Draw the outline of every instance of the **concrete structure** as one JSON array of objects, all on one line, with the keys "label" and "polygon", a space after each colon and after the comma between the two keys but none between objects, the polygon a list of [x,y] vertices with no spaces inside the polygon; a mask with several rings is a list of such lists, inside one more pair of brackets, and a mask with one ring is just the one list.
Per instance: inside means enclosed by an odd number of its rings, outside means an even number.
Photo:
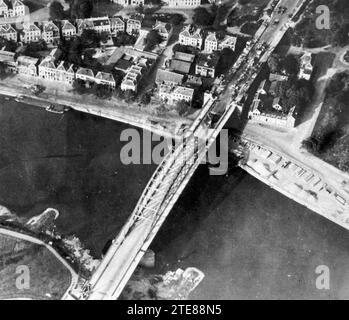
[{"label": "concrete structure", "polygon": [[70,39],[76,35],[77,33],[76,27],[68,20],[62,20],[61,23],[61,31],[62,37],[66,39]]},{"label": "concrete structure", "polygon": [[186,26],[185,26],[181,33],[179,35],[179,43],[183,45],[191,46],[197,48],[201,50],[203,42],[203,40],[202,33],[200,28],[197,28],[192,25],[188,25]]},{"label": "concrete structure", "polygon": [[23,24],[23,28],[20,32],[20,41],[24,43],[34,42],[38,42],[41,38],[41,31],[39,27],[34,23],[25,23]]},{"label": "concrete structure", "polygon": [[19,56],[17,59],[17,70],[18,74],[32,76],[37,76],[38,74],[38,65],[39,59],[26,56]]},{"label": "concrete structure", "polygon": [[7,18],[12,17],[18,17],[25,16],[25,5],[19,0],[12,0],[8,1],[4,0],[0,0],[0,16]]},{"label": "concrete structure", "polygon": [[164,0],[165,3],[170,7],[188,8],[195,8],[201,5],[201,0]]},{"label": "concrete structure", "polygon": [[15,28],[10,24],[2,24],[4,25],[0,25],[0,37],[3,38],[4,38],[10,41],[14,41],[17,42],[18,40],[18,34]]}]

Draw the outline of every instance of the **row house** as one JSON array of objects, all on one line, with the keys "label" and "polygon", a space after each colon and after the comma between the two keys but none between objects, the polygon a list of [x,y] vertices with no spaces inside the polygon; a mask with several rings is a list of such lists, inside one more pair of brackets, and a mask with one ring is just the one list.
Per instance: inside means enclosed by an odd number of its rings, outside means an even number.
[{"label": "row house", "polygon": [[56,81],[58,81],[66,83],[72,85],[75,79],[75,77],[76,67],[72,64],[68,62],[64,61],[61,61],[58,65],[56,69]]},{"label": "row house", "polygon": [[187,8],[195,8],[201,5],[201,0],[164,0],[165,4],[170,7]]},{"label": "row house", "polygon": [[18,34],[15,28],[10,24],[3,24],[5,25],[0,25],[0,37],[3,38],[8,39],[6,40],[12,41],[10,40],[17,42],[18,38]]},{"label": "row house", "polygon": [[25,5],[19,0],[9,0],[11,1],[4,0],[0,0],[0,16],[7,18],[10,17],[18,17],[25,16]]},{"label": "row house", "polygon": [[24,43],[35,42],[39,41],[41,38],[41,29],[34,23],[25,23],[23,24],[23,28],[20,32],[20,41]]},{"label": "row house", "polygon": [[127,20],[126,31],[127,33],[131,35],[136,33],[137,35],[140,31],[141,27],[141,20],[135,18],[135,19],[132,18]]},{"label": "row house", "polygon": [[191,104],[192,102],[193,97],[194,93],[194,89],[181,86],[176,86],[174,87],[166,85],[161,85],[159,89],[159,95],[160,99],[168,103],[173,104],[179,101],[185,101]]},{"label": "row house", "polygon": [[112,89],[115,89],[116,85],[115,79],[114,78],[112,74],[110,73],[100,71],[100,72],[97,73],[95,77],[95,83],[107,86]]},{"label": "row house", "polygon": [[179,35],[179,44],[195,47],[201,50],[203,41],[202,33],[200,28],[196,28],[192,25],[187,25]]},{"label": "row house", "polygon": [[94,82],[95,78],[94,74],[92,70],[88,68],[80,67],[77,71],[75,75],[77,80],[78,79],[85,81]]},{"label": "row house", "polygon": [[204,49],[205,53],[209,54],[215,51],[219,50],[223,50],[224,48],[228,48],[234,51],[235,51],[236,44],[237,38],[232,36],[226,35],[223,39],[219,40],[217,37],[215,32],[210,32],[207,36],[205,40]]},{"label": "row house", "polygon": [[110,24],[111,34],[115,36],[120,32],[125,32],[125,23],[123,19],[119,17],[112,17],[114,18],[110,18]]},{"label": "row house", "polygon": [[76,19],[77,25],[78,34],[81,35],[83,31],[89,29],[94,30],[99,33],[108,32],[106,33],[111,33],[111,30],[110,21],[108,17],[99,17],[95,18],[81,19]]},{"label": "row house", "polygon": [[144,5],[144,0],[113,0],[114,3],[124,6],[135,6]]},{"label": "row house", "polygon": [[44,21],[42,25],[42,39],[48,44],[55,44],[59,41],[60,37],[60,30],[58,26],[52,21]]},{"label": "row house", "polygon": [[30,76],[37,76],[38,74],[38,64],[39,60],[40,59],[26,56],[19,56],[17,59],[17,72],[20,74]]},{"label": "row house", "polygon": [[51,81],[56,81],[56,64],[55,60],[52,56],[48,56],[43,60],[40,62],[38,69],[38,74],[40,78]]},{"label": "row house", "polygon": [[121,86],[121,90],[126,91],[126,90],[130,90],[136,92],[138,88],[138,84],[140,79],[141,78],[143,73],[143,69],[141,66],[137,65],[132,65],[129,69],[122,81]]},{"label": "row house", "polygon": [[153,26],[153,30],[154,30],[158,31],[159,35],[167,42],[170,38],[172,34],[173,30],[172,24],[159,21],[156,21],[155,25]]},{"label": "row house", "polygon": [[77,34],[76,27],[68,20],[62,20],[61,23],[61,30],[62,36],[63,38],[68,40],[75,36]]}]

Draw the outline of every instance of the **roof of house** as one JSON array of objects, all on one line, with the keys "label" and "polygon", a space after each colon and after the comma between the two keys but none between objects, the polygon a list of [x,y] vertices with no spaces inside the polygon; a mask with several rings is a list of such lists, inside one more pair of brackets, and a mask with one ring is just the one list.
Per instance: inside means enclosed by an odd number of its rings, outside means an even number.
[{"label": "roof of house", "polygon": [[2,33],[6,33],[4,34],[8,33],[13,32],[11,33],[16,32],[17,32],[14,27],[10,24],[2,24],[4,25],[0,25],[0,34]]},{"label": "roof of house", "polygon": [[210,32],[206,38],[205,42],[206,41],[212,41],[217,42],[217,40],[216,33],[214,32]]},{"label": "roof of house", "polygon": [[82,75],[92,77],[94,77],[94,74],[92,70],[88,68],[85,68],[81,67],[77,70],[76,74],[78,75]]},{"label": "roof of house", "polygon": [[117,24],[121,25],[125,25],[125,23],[121,17],[114,17],[110,18],[110,24],[113,25],[117,25]]},{"label": "roof of house", "polygon": [[172,27],[173,26],[169,23],[163,22],[157,20],[154,26],[153,25],[153,29],[157,30],[161,33],[169,33],[171,31]]},{"label": "roof of house", "polygon": [[202,85],[202,81],[201,77],[190,75],[189,74],[187,79],[186,82],[187,85],[200,86]]},{"label": "roof of house", "polygon": [[166,82],[177,83],[179,84],[183,82],[183,80],[184,76],[180,74],[173,72],[167,70],[159,69],[156,76],[156,83],[161,83]]},{"label": "roof of house", "polygon": [[188,74],[190,70],[191,66],[191,63],[189,62],[179,60],[175,59],[172,59],[170,62],[170,69],[184,74]]},{"label": "roof of house", "polygon": [[33,64],[36,65],[38,63],[39,59],[37,58],[35,58],[27,56],[19,56],[17,59],[17,61],[20,65],[29,66]]},{"label": "roof of house", "polygon": [[44,59],[43,59],[39,65],[41,67],[49,68],[54,69],[56,69],[56,64],[55,66],[54,59],[50,56],[48,56]]},{"label": "roof of house", "polygon": [[0,61],[3,62],[14,62],[15,60],[15,53],[7,51],[1,50],[0,51]]},{"label": "roof of house", "polygon": [[108,73],[100,71],[101,72],[98,72],[95,78],[98,79],[106,81],[113,82],[115,83],[115,80],[112,74],[110,73]]},{"label": "roof of house", "polygon": [[62,30],[71,29],[77,30],[76,29],[76,27],[68,20],[62,20]]},{"label": "roof of house", "polygon": [[174,91],[174,93],[179,94],[192,98],[194,93],[194,89],[181,86],[177,86]]},{"label": "roof of house", "polygon": [[27,23],[23,23],[23,31],[25,32],[40,31],[40,29],[35,23],[31,23],[29,22]]},{"label": "roof of house", "polygon": [[45,21],[45,23],[44,21],[42,25],[43,27],[43,32],[48,32],[57,31],[55,32],[59,31],[59,29],[57,25],[52,21]]},{"label": "roof of house", "polygon": [[206,55],[204,54],[199,54],[197,60],[197,65],[209,68],[215,68],[219,60],[219,56],[215,54]]},{"label": "roof of house", "polygon": [[186,25],[183,30],[180,34],[181,36],[193,38],[200,39],[202,39],[201,30],[200,28],[196,28],[195,26],[191,25]]},{"label": "roof of house", "polygon": [[195,55],[191,54],[178,51],[176,51],[174,55],[174,59],[180,60],[188,62],[193,62],[195,58]]}]

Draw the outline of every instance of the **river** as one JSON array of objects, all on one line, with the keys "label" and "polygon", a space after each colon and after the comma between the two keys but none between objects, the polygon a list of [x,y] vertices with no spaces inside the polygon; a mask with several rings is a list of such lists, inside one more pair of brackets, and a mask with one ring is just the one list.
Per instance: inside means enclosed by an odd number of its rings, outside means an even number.
[{"label": "river", "polygon": [[[347,231],[283,196],[237,168],[231,170],[227,176],[209,176],[207,168],[203,165],[198,170],[171,213],[152,245],[157,257],[155,272],[160,273],[190,266],[197,267],[205,273],[205,278],[191,296],[194,299],[349,299],[349,235]],[[69,112],[63,115],[52,114],[38,108],[7,101],[0,98],[0,203],[22,216],[30,216],[40,213],[47,207],[57,208],[61,213],[57,221],[57,231],[67,235],[76,234],[96,257],[100,257],[101,251],[107,241],[114,237],[131,212],[148,180],[155,169],[155,165],[123,165],[120,160],[120,133],[130,126],[76,112]],[[321,265],[328,266],[330,273],[330,290],[320,290],[316,288],[316,268]]]}]

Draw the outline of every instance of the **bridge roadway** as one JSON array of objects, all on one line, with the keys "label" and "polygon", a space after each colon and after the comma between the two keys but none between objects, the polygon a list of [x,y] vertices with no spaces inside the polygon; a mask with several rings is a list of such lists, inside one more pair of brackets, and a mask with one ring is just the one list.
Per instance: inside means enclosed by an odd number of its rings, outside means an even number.
[{"label": "bridge roadway", "polygon": [[[101,263],[86,285],[82,299],[97,300],[113,300],[117,299],[149,246],[175,203],[197,168],[206,155],[207,151],[237,107],[241,108],[237,102],[247,91],[253,82],[256,74],[260,71],[261,64],[253,64],[257,51],[263,42],[270,44],[266,55],[270,55],[278,43],[274,41],[276,32],[278,40],[282,38],[287,29],[290,18],[277,27],[272,23],[273,33],[267,28],[241,63],[232,82],[241,85],[235,93],[231,93],[229,85],[223,95],[226,99],[220,99],[219,103],[210,100],[205,106],[184,140],[173,151],[168,153],[153,175],[145,189],[131,216],[115,239]],[[217,111],[218,105],[220,114],[219,120],[212,125],[211,115]],[[286,0],[280,0],[285,5],[293,2],[293,7],[288,10],[294,9],[294,1]],[[268,37],[262,37],[265,32],[269,33]],[[265,54],[262,59],[266,59]]]}]

